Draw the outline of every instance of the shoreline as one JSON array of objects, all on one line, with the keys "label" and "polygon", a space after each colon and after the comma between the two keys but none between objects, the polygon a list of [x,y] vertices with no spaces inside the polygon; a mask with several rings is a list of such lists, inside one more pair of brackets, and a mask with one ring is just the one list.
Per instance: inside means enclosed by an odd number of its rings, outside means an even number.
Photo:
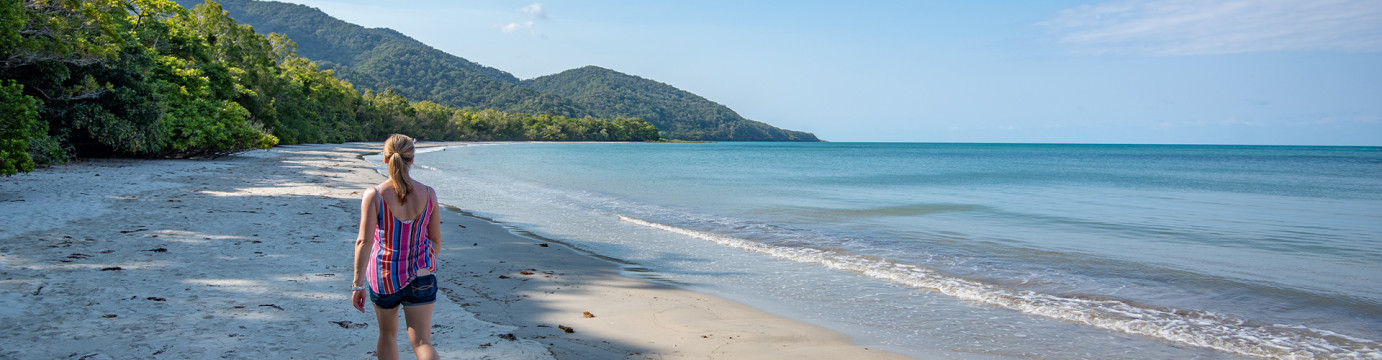
[{"label": "shoreline", "polygon": [[[588,254],[557,241],[548,241],[513,233],[517,228],[449,209],[443,212],[444,231],[459,231],[451,224],[465,226],[459,230],[490,241],[443,245],[440,266],[449,269],[442,294],[482,320],[519,327],[511,333],[518,339],[534,339],[546,343],[557,359],[654,358],[773,358],[786,357],[816,359],[861,358],[907,358],[887,351],[852,345],[851,338],[824,328],[772,315],[739,303],[665,284],[625,275],[617,263],[594,254]],[[573,329],[573,333],[565,333],[564,327]]]},{"label": "shoreline", "polygon": [[[215,356],[229,358],[298,357],[373,358],[375,332],[373,313],[359,313],[349,306],[350,258],[362,189],[384,180],[362,156],[379,152],[377,143],[284,146],[211,160],[88,160],[0,179],[0,212],[15,225],[0,230],[0,300],[16,305],[0,310],[0,358],[178,358]],[[906,358],[898,354],[853,345],[849,337],[831,330],[774,315],[727,300],[622,274],[618,265],[564,246],[514,234],[510,227],[448,209],[441,212],[444,220],[439,269],[443,285],[434,316],[434,343],[446,358],[494,357],[524,359],[573,358]]]}]

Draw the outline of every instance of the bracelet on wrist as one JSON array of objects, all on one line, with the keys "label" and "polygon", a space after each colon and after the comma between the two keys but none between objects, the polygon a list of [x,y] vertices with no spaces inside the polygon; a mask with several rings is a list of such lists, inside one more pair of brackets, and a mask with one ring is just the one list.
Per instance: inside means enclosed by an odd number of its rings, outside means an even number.
[{"label": "bracelet on wrist", "polygon": [[356,287],[352,287],[351,290],[354,291],[364,290],[366,288],[363,286],[354,286]]}]

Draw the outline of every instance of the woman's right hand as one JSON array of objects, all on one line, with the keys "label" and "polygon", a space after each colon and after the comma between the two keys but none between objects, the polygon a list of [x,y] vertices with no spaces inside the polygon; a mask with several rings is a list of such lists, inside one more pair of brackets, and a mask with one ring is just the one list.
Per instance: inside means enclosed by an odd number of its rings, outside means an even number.
[{"label": "woman's right hand", "polygon": [[361,312],[364,312],[365,298],[365,290],[353,290],[351,297],[352,303],[355,308]]}]

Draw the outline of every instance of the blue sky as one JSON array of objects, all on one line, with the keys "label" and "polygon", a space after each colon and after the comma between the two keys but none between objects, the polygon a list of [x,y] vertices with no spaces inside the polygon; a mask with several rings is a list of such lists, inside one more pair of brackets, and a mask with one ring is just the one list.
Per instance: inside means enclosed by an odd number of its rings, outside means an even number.
[{"label": "blue sky", "polygon": [[439,49],[526,79],[592,64],[666,83],[731,107],[745,117],[790,129],[808,131],[831,141],[1382,145],[1382,0],[1271,0],[985,1],[695,1],[448,1],[292,0],[365,27],[389,27]]}]

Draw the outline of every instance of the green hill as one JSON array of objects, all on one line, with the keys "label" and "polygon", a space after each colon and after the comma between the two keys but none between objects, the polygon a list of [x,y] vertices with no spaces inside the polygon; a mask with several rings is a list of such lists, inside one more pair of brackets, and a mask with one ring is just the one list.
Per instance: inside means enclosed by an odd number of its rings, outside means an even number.
[{"label": "green hill", "polygon": [[[570,100],[518,86],[519,80],[507,72],[481,65],[436,49],[390,29],[377,28],[369,29],[334,18],[315,8],[294,4],[246,0],[223,0],[217,2],[239,23],[252,25],[260,34],[279,33],[286,35],[298,45],[297,53],[319,64],[322,68],[335,70],[335,75],[350,82],[358,88],[381,92],[389,88],[410,99],[431,101],[459,108],[472,107],[480,109],[490,108],[504,111],[577,117],[588,115],[588,111]],[[182,6],[190,8],[202,2],[198,0],[175,0]]]},{"label": "green hill", "polygon": [[819,141],[813,134],[781,129],[764,123],[746,119],[727,107],[694,94],[663,83],[595,66],[587,66],[551,75],[523,81],[522,84],[537,90],[567,97],[589,108],[595,116],[611,117],[617,115],[641,118],[659,128],[664,138],[691,140],[766,141]]},{"label": "green hill", "polygon": [[[350,82],[358,88],[380,92],[390,88],[411,100],[425,100],[460,108],[494,109],[510,112],[578,117],[590,116],[608,118],[635,117],[644,119],[658,128],[663,138],[682,140],[743,141],[819,141],[813,134],[780,129],[764,123],[745,119],[727,107],[666,84],[597,67],[587,67],[523,81],[504,71],[481,65],[431,47],[391,29],[381,28],[369,29],[334,18],[318,9],[302,5],[252,0],[222,0],[221,5],[237,22],[253,26],[258,33],[282,33],[298,44],[297,54],[335,71],[336,76]],[[202,2],[197,0],[174,0],[188,8]]]}]

